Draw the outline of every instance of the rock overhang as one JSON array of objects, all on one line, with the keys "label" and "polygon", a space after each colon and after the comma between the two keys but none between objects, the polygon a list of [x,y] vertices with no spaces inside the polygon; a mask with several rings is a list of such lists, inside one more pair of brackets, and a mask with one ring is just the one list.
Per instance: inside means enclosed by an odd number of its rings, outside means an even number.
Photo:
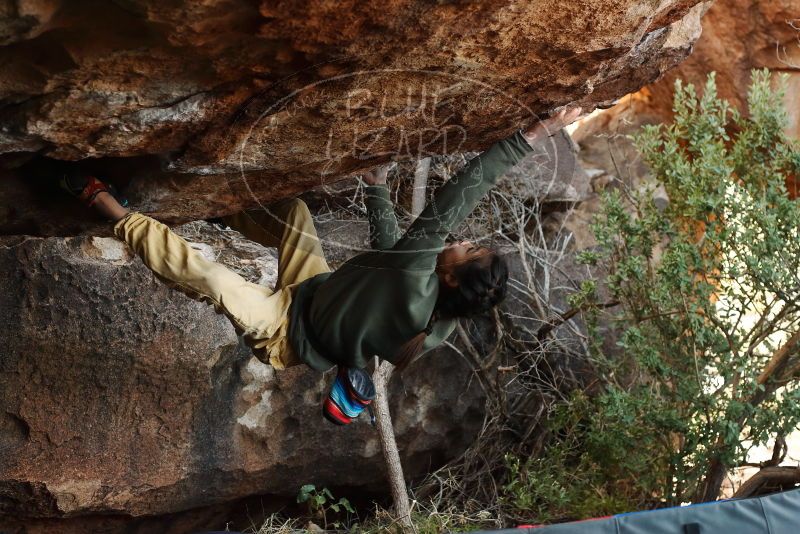
[{"label": "rock overhang", "polygon": [[[592,0],[580,2],[501,0],[432,3],[416,0],[374,3],[315,0],[253,3],[242,0],[206,0],[202,2],[22,0],[0,20],[1,54],[7,65],[0,91],[0,151],[8,162],[19,162],[20,153],[78,162],[101,174],[107,170],[97,162],[117,161],[108,172],[126,186],[134,207],[173,223],[218,216],[302,192],[321,183],[335,181],[379,162],[457,151],[479,150],[561,105],[576,103],[589,107],[612,100],[649,83],[686,57],[699,33],[700,19],[708,4],[694,0]],[[30,170],[10,171],[0,201],[0,233],[70,234],[85,229],[86,225],[33,224],[32,219],[55,208],[31,194]]]}]

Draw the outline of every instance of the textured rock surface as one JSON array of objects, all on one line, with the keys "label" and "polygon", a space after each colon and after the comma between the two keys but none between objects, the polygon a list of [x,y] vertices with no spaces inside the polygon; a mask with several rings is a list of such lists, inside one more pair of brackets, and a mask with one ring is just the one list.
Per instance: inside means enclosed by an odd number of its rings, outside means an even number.
[{"label": "textured rock surface", "polygon": [[[660,81],[624,98],[616,106],[582,122],[572,136],[581,146],[581,158],[588,167],[599,169],[598,189],[620,181],[634,188],[650,180],[649,171],[627,136],[646,124],[658,123],[671,120],[675,79],[702,86],[710,72],[716,72],[718,94],[740,109],[746,109],[746,99],[752,69],[765,68],[788,75],[788,81],[785,102],[789,117],[788,133],[800,139],[800,24],[800,0],[717,0],[702,18],[703,31],[692,54],[683,62],[664,76]],[[597,199],[593,198],[582,204],[576,214],[588,222],[592,213],[597,211]],[[658,202],[667,203],[666,193],[661,189],[657,191]],[[798,183],[786,183],[791,195],[798,190]]]},{"label": "textured rock surface", "polygon": [[[379,490],[384,482],[380,447],[374,430],[363,420],[349,428],[334,427],[321,419],[320,402],[329,379],[303,367],[276,373],[250,356],[226,320],[207,307],[161,285],[123,245],[112,238],[5,238],[0,249],[0,448],[0,530],[16,527],[12,532],[105,532],[115,515],[122,517],[107,532],[119,532],[125,520],[217,504],[258,493],[292,497],[301,484]],[[421,473],[464,449],[482,422],[482,399],[476,385],[469,386],[470,369],[445,349],[417,364],[393,384],[396,425],[408,475]],[[189,238],[202,234],[208,244],[198,246],[203,253],[216,255],[225,243],[229,253],[218,257],[255,279],[275,270],[274,261],[260,248],[198,223],[181,229]]]},{"label": "textured rock surface", "polygon": [[739,108],[744,108],[752,68],[766,68],[789,75],[788,88],[785,100],[791,121],[790,132],[800,138],[800,14],[800,0],[716,0],[702,19],[702,34],[690,56],[656,83],[646,87],[620,104],[609,114],[605,114],[595,122],[593,130],[625,131],[628,124],[638,124],[671,118],[674,81],[678,79],[697,84],[703,84],[709,72],[715,71],[718,93]]},{"label": "textured rock surface", "polygon": [[[135,178],[128,191],[136,206],[173,222],[238,211],[240,207],[289,195],[391,157],[480,149],[540,114],[568,102],[597,103],[619,97],[651,81],[685,57],[699,33],[699,20],[705,5],[696,0],[609,0],[528,2],[523,0],[355,2],[300,0],[285,2],[145,0],[3,0],[0,4],[0,55],[4,68],[0,89],[0,152],[16,163],[18,154],[31,152],[67,160],[91,158],[134,158],[120,170],[122,182]],[[0,201],[0,228],[20,227],[25,214],[8,192]],[[28,187],[25,176],[3,178],[7,189]]]},{"label": "textured rock surface", "polygon": [[790,76],[786,102],[792,116],[792,132],[800,138],[800,29],[800,0],[720,0],[714,4],[703,19],[703,33],[696,46],[695,52],[682,64],[661,81],[648,88],[650,107],[662,114],[671,110],[672,84],[678,78],[694,82],[701,82],[709,71],[716,71],[719,94],[736,105],[743,106],[746,101],[746,93],[750,78],[750,71],[755,68],[766,68],[786,73]]}]

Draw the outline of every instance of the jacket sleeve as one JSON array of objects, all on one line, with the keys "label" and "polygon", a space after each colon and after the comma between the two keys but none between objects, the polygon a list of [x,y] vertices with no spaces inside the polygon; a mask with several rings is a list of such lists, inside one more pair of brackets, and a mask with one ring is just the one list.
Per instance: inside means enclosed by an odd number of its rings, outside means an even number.
[{"label": "jacket sleeve", "polygon": [[366,203],[369,226],[371,247],[376,250],[387,250],[392,248],[396,243],[400,235],[398,224],[387,185],[371,185],[366,188]]},{"label": "jacket sleeve", "polygon": [[430,262],[444,247],[446,238],[474,209],[483,197],[496,183],[499,177],[524,158],[532,149],[520,132],[495,144],[480,155],[471,160],[463,170],[438,189],[434,197],[394,247],[393,251],[412,254],[417,258],[415,262],[422,268],[430,267]]}]

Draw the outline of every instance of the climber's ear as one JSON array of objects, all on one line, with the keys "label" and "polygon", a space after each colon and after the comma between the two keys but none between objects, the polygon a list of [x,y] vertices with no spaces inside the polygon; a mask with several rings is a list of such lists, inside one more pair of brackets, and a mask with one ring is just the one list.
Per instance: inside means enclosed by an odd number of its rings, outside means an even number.
[{"label": "climber's ear", "polygon": [[452,271],[449,269],[444,272],[440,274],[439,278],[440,282],[451,288],[456,288],[459,284],[458,279]]}]

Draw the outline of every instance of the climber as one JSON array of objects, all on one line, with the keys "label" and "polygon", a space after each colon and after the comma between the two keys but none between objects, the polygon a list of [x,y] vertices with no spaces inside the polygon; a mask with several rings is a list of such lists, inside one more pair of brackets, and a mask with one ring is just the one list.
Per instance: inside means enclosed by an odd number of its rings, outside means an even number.
[{"label": "climber", "polygon": [[[91,176],[73,175],[62,177],[62,186],[114,222],[114,233],[129,245],[159,278],[197,299],[212,303],[216,310],[228,317],[259,359],[279,370],[302,363],[322,372],[336,365],[343,369],[363,369],[374,354],[403,369],[419,354],[441,343],[454,330],[457,318],[485,311],[499,303],[506,293],[507,269],[503,258],[493,251],[466,241],[446,244],[447,235],[461,223],[500,176],[531,151],[531,144],[572,122],[581,114],[579,108],[562,112],[500,142],[469,162],[466,168],[438,189],[435,197],[401,237],[386,185],[386,169],[367,173],[363,178],[368,185],[366,199],[373,251],[357,255],[332,273],[326,262],[309,211],[302,201],[294,198],[262,211],[247,211],[222,219],[249,239],[278,249],[278,277],[275,290],[249,282],[220,264],[209,261],[161,223],[141,213],[130,212],[119,203],[103,182]],[[349,406],[349,411],[357,413],[359,406]]]}]

